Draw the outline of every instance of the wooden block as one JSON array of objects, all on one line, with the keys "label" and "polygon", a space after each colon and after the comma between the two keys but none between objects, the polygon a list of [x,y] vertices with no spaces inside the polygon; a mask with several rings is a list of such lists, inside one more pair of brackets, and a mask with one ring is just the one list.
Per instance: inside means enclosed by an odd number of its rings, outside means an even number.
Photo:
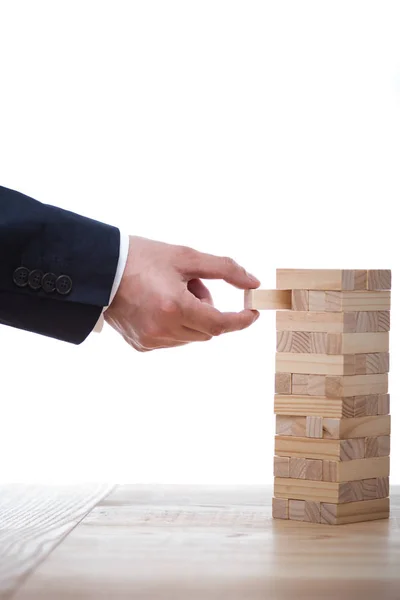
[{"label": "wooden block", "polygon": [[311,311],[355,312],[368,311],[390,311],[390,291],[328,291],[324,292],[318,291],[309,291],[308,300],[308,310]]},{"label": "wooden block", "polygon": [[289,505],[289,519],[291,520],[300,521],[304,521],[305,515],[305,502],[300,500],[294,500],[288,499]]},{"label": "wooden block", "polygon": [[244,295],[244,307],[248,309],[265,310],[286,310],[292,308],[292,294],[291,290],[274,290],[252,289],[250,290],[245,290]]},{"label": "wooden block", "polygon": [[390,311],[386,310],[387,311],[362,311],[351,313],[344,313],[342,314],[354,315],[354,330],[351,330],[351,324],[345,332],[352,333],[384,332],[390,331]]},{"label": "wooden block", "polygon": [[306,290],[292,290],[292,298],[291,296],[292,310],[295,311],[309,311],[309,292]]},{"label": "wooden block", "polygon": [[292,392],[291,379],[291,373],[275,373],[275,394],[290,395]]},{"label": "wooden block", "polygon": [[[323,479],[323,460],[306,459],[306,464],[305,479],[309,480],[322,481]],[[303,459],[298,459],[301,460]]]},{"label": "wooden block", "polygon": [[299,458],[290,458],[289,477],[295,479],[303,479],[319,481],[323,480],[323,460],[318,460]]},{"label": "wooden block", "polygon": [[337,355],[315,354],[301,354],[280,352],[276,354],[276,372],[283,372],[297,374],[306,374],[345,375],[349,375],[354,374],[355,368],[355,362],[354,355]]},{"label": "wooden block", "polygon": [[[274,400],[274,410],[275,414],[294,416],[311,416],[331,418],[345,418],[354,417],[354,397],[346,398],[334,399],[323,396],[297,395],[275,395]],[[365,412],[360,416],[365,416]]]},{"label": "wooden block", "polygon": [[276,285],[277,289],[307,290],[365,290],[367,285],[367,274],[366,270],[351,270],[329,269],[277,269],[276,276]]},{"label": "wooden block", "polygon": [[389,496],[390,487],[389,484],[389,476],[385,476],[387,477],[383,477],[377,478],[377,498],[385,498]]},{"label": "wooden block", "polygon": [[386,415],[390,413],[390,394],[379,394],[378,397],[378,414],[381,415]]},{"label": "wooden block", "polygon": [[302,437],[306,436],[306,417],[296,416],[276,415],[276,434],[278,435],[291,436]]},{"label": "wooden block", "polygon": [[376,333],[349,333],[327,334],[327,354],[333,355],[337,354],[382,353],[389,351],[389,332],[378,332]]},{"label": "wooden block", "polygon": [[339,496],[338,503],[346,503],[366,500],[376,499],[376,493],[367,493],[367,498],[363,497],[365,493],[363,483],[362,481],[356,481],[354,482],[346,482],[339,484]]},{"label": "wooden block", "polygon": [[323,461],[323,479],[329,481],[344,482],[388,477],[390,473],[390,459],[387,455],[386,457],[379,457],[360,459],[338,462],[333,462]]},{"label": "wooden block", "polygon": [[274,476],[277,477],[287,477],[291,476],[290,473],[289,469],[290,463],[290,458],[288,457],[283,457],[275,456],[274,459]]},{"label": "wooden block", "polygon": [[391,270],[368,270],[367,277],[367,286],[366,286],[368,290],[391,290]]},{"label": "wooden block", "polygon": [[[304,458],[326,460],[339,461],[342,451],[340,446],[348,441],[344,441],[336,440],[327,440],[316,438],[307,438],[287,436],[275,436],[275,454],[278,456],[286,456],[298,458]],[[363,458],[364,456],[357,456],[357,458]],[[362,449],[364,455],[364,446]]]},{"label": "wooden block", "polygon": [[272,515],[274,519],[289,519],[289,501],[285,499],[279,498],[272,498]]},{"label": "wooden block", "polygon": [[384,436],[372,437],[366,437],[364,441],[365,443],[365,458],[382,457],[390,455],[390,435],[382,435]]},{"label": "wooden block", "polygon": [[[377,416],[379,414],[378,411],[378,403],[380,395],[376,394],[366,395],[365,398],[365,416]],[[364,416],[364,415],[355,415],[358,416]]]},{"label": "wooden block", "polygon": [[326,524],[338,525],[389,518],[390,508],[389,498],[383,499],[355,502],[344,504],[321,503],[321,523]]},{"label": "wooden block", "polygon": [[312,481],[300,479],[282,478],[275,478],[274,483],[274,493],[275,497],[280,498],[289,499],[289,519],[290,517],[290,503],[292,499],[307,501],[324,502],[333,502],[337,504],[342,504],[360,501],[366,501],[380,498],[387,497],[389,492],[389,478],[372,478],[364,480],[336,483],[338,482]]},{"label": "wooden block", "polygon": [[305,502],[304,517],[303,521],[311,523],[320,523],[321,521],[320,502],[306,501]]},{"label": "wooden block", "polygon": [[306,437],[315,438],[323,438],[323,418],[319,416],[306,416]]},{"label": "wooden block", "polygon": [[328,397],[335,397],[333,398],[375,394],[386,394],[388,391],[388,374],[373,374],[373,375],[335,376],[328,375],[325,380],[325,395]]},{"label": "wooden block", "polygon": [[[345,484],[340,484],[332,482],[316,481],[309,481],[301,479],[281,478],[275,478],[274,483],[274,496],[278,498],[292,499],[309,501],[324,502],[333,502],[337,503],[339,499],[340,486]],[[290,502],[289,504],[289,516],[290,514]]]},{"label": "wooden block", "polygon": [[345,463],[341,463],[334,461],[330,461],[322,460],[323,470],[323,481],[334,482],[339,482],[338,471],[339,465],[343,464],[347,464],[351,462],[356,462],[354,461],[348,461]]},{"label": "wooden block", "polygon": [[303,458],[294,458],[290,458],[289,477],[295,479],[306,479],[307,459]]},{"label": "wooden block", "polygon": [[277,352],[304,353],[326,353],[327,349],[327,333],[318,332],[277,331],[277,341],[276,348]]},{"label": "wooden block", "polygon": [[382,353],[377,353],[355,354],[355,375],[378,374],[383,374],[389,372],[390,359],[389,358],[389,352],[380,352]]},{"label": "wooden block", "polygon": [[355,396],[354,399],[354,417],[362,417],[367,416],[367,399],[371,395],[363,395],[359,396]]},{"label": "wooden block", "polygon": [[292,395],[300,395],[325,396],[325,375],[296,374],[291,374],[292,382]]},{"label": "wooden block", "polygon": [[355,439],[339,440],[340,448],[340,453],[339,455],[340,461],[347,461],[357,459],[361,459],[366,457],[365,452],[365,438],[359,438]]},{"label": "wooden block", "polygon": [[283,331],[310,332],[319,333],[331,333],[356,332],[356,313],[335,313],[302,311],[296,309],[289,311],[280,311],[276,313],[276,331]]},{"label": "wooden block", "polygon": [[[370,416],[354,418],[341,419],[323,418],[323,437],[327,439],[347,439],[364,438],[370,436],[378,437],[379,436],[386,436],[390,434],[391,419],[389,414],[380,416]],[[307,432],[307,424],[306,429]]]}]

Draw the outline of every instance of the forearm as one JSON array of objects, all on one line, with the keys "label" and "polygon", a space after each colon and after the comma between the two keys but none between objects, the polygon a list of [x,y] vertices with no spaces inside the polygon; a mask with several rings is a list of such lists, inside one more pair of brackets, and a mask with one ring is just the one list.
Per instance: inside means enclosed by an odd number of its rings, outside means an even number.
[{"label": "forearm", "polygon": [[83,341],[94,327],[104,307],[108,305],[116,274],[120,249],[120,231],[116,228],[40,202],[14,191],[0,187],[0,254],[2,258],[0,265],[0,322],[9,325],[76,343]]}]

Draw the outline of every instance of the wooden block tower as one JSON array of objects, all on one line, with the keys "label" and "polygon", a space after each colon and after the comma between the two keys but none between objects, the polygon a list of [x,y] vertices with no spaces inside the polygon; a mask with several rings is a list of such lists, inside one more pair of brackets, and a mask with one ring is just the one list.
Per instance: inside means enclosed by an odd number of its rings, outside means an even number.
[{"label": "wooden block tower", "polygon": [[389,518],[390,401],[388,389],[391,270],[313,270],[277,269],[277,290],[252,290],[245,293],[245,306],[254,309],[277,309],[276,373],[274,410],[276,417],[273,518],[328,524],[341,524]]}]

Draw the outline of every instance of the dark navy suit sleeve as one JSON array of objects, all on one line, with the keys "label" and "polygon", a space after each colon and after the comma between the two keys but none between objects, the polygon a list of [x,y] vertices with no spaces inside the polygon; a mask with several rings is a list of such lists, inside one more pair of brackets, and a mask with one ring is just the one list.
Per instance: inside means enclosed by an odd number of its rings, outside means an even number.
[{"label": "dark navy suit sleeve", "polygon": [[53,206],[43,204],[23,194],[0,186],[0,323],[77,344],[85,340],[94,327],[104,307],[108,305],[119,259],[120,231],[116,228]]}]

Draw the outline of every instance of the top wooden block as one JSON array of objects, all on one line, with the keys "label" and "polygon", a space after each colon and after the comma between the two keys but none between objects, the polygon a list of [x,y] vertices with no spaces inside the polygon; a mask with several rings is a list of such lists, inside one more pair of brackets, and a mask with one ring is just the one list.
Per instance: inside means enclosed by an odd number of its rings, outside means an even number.
[{"label": "top wooden block", "polygon": [[276,274],[276,288],[282,290],[323,290],[327,291],[356,290],[382,290],[391,288],[391,270],[354,270],[332,269],[277,269]]}]

